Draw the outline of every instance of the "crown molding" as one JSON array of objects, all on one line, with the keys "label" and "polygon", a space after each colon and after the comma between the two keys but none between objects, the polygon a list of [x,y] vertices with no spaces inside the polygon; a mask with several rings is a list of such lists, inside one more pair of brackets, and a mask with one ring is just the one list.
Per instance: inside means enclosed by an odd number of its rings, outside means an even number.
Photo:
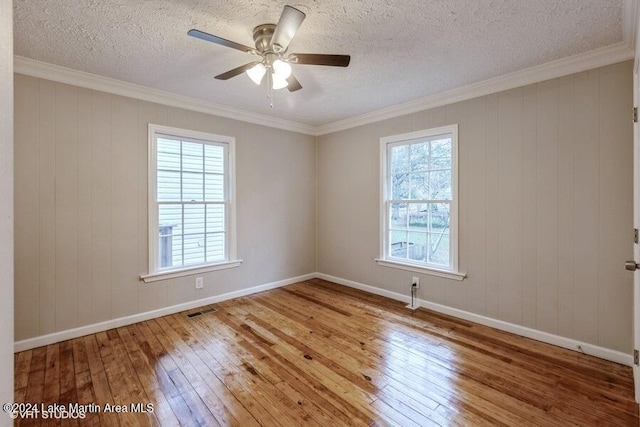
[{"label": "crown molding", "polygon": [[43,62],[16,55],[14,59],[14,72],[25,75],[54,81],[113,94],[209,114],[259,125],[310,135],[316,135],[315,127],[295,122],[250,112],[223,105],[204,101],[110,78]]},{"label": "crown molding", "polygon": [[486,80],[414,100],[343,120],[337,121],[316,127],[317,135],[324,135],[413,113],[507,90],[612,64],[634,58],[634,48],[626,42],[619,43],[584,53],[575,55]]}]

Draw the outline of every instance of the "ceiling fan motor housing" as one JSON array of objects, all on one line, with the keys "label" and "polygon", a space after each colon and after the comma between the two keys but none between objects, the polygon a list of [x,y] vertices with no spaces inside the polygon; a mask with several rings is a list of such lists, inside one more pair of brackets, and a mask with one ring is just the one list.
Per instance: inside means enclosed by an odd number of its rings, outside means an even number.
[{"label": "ceiling fan motor housing", "polygon": [[261,53],[267,53],[268,48],[276,27],[276,24],[261,24],[263,25],[256,26],[253,31],[253,37],[255,44],[257,50]]}]

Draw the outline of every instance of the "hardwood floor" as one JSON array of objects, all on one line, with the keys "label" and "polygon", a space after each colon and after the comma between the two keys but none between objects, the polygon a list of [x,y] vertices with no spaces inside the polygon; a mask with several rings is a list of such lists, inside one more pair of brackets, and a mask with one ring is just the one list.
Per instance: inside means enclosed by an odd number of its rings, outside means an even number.
[{"label": "hardwood floor", "polygon": [[[65,420],[62,425],[147,425],[328,426],[332,425],[469,426],[479,425],[620,426],[638,425],[638,406],[634,403],[632,373],[630,368],[421,309],[411,313],[400,303],[317,279],[242,298],[15,354],[15,393],[17,402],[96,404],[83,419]],[[139,413],[104,412],[104,404],[129,406],[133,403],[153,404],[153,412]],[[56,420],[43,420],[42,412],[34,419],[18,419],[18,425],[56,425]],[[210,308],[218,311],[187,318],[188,314]]]}]

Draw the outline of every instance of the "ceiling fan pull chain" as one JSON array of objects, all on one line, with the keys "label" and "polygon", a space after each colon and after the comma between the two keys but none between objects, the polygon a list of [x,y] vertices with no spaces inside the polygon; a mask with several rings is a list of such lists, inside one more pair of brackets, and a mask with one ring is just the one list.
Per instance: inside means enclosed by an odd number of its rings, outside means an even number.
[{"label": "ceiling fan pull chain", "polygon": [[267,96],[269,100],[270,105],[270,109],[274,107],[273,96],[273,82],[272,69],[269,67],[267,70],[267,83],[268,91]]}]

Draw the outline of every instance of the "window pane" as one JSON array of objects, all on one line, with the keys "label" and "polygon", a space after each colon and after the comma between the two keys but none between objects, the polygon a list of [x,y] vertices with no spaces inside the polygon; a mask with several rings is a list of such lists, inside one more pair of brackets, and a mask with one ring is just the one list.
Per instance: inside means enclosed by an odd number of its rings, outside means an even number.
[{"label": "window pane", "polygon": [[429,165],[429,142],[410,144],[410,159],[411,171],[424,171],[428,169]]},{"label": "window pane", "polygon": [[182,266],[182,235],[177,235],[164,235],[159,236],[159,244],[158,251],[160,268],[166,268]]},{"label": "window pane", "polygon": [[403,231],[394,231],[396,230],[390,232],[390,252],[392,257],[407,258],[407,233]]},{"label": "window pane", "polygon": [[203,201],[203,174],[197,173],[186,172],[182,174],[182,182],[183,188],[182,201]]},{"label": "window pane", "polygon": [[408,199],[409,195],[409,176],[408,172],[403,174],[398,174],[392,175],[392,180],[391,184],[392,188],[392,192],[391,199],[395,200],[399,200]]},{"label": "window pane", "polygon": [[224,147],[216,145],[204,144],[205,166],[205,173],[224,173]]},{"label": "window pane", "polygon": [[157,170],[157,201],[180,201],[181,197],[180,186],[180,173],[178,172]]},{"label": "window pane", "polygon": [[411,188],[410,199],[414,200],[425,199],[429,198],[429,173],[415,173],[411,175],[410,184]]},{"label": "window pane", "polygon": [[407,257],[408,259],[420,261],[425,261],[427,256],[427,233],[409,232],[408,234]]},{"label": "window pane", "polygon": [[221,232],[225,230],[225,206],[221,204],[220,205],[216,204],[217,205],[207,205],[206,210],[206,233],[217,232]]},{"label": "window pane", "polygon": [[157,170],[167,170],[180,171],[180,141],[162,138],[157,138]]},{"label": "window pane", "polygon": [[390,154],[390,174],[395,174],[409,171],[409,145],[403,145],[391,147]]},{"label": "window pane", "polygon": [[205,174],[205,197],[207,201],[224,201],[224,175],[214,174]]},{"label": "window pane", "polygon": [[445,170],[443,171],[430,172],[429,182],[430,186],[429,187],[431,193],[429,198],[433,200],[451,200],[451,170]]},{"label": "window pane", "polygon": [[428,205],[426,204],[411,203],[409,206],[409,212],[408,221],[409,229],[413,231],[417,231],[426,232],[428,227]]},{"label": "window pane", "polygon": [[398,229],[407,229],[407,203],[392,203],[390,207],[390,215],[391,220],[390,222],[391,228]]},{"label": "window pane", "polygon": [[205,219],[205,205],[199,204],[194,205],[188,204],[190,205],[184,205],[184,234],[204,233],[205,231],[204,227]]},{"label": "window pane", "polygon": [[183,142],[182,147],[182,171],[197,172],[202,173],[204,168],[203,161],[203,145],[198,143],[187,142]]},{"label": "window pane", "polygon": [[439,233],[429,233],[429,251],[428,262],[438,264],[445,266],[449,266],[450,260],[450,244],[449,240],[450,236],[447,234]]},{"label": "window pane", "polygon": [[441,233],[449,233],[450,221],[450,205],[441,203],[433,203],[429,205],[429,231]]},{"label": "window pane", "polygon": [[158,213],[159,225],[159,235],[182,234],[182,205],[168,205],[160,204]]},{"label": "window pane", "polygon": [[209,262],[216,261],[220,261],[225,259],[225,233],[208,233],[206,236],[206,261]]},{"label": "window pane", "polygon": [[175,236],[175,234],[172,238],[171,253],[171,267],[175,267],[174,268],[183,266],[183,262],[182,255],[183,255],[182,248],[183,238],[181,235]]},{"label": "window pane", "polygon": [[431,160],[430,169],[438,169],[451,168],[451,137],[442,139],[431,141]]},{"label": "window pane", "polygon": [[194,235],[184,235],[184,264],[187,265],[203,263],[205,259],[205,238],[204,234],[198,234]]}]

